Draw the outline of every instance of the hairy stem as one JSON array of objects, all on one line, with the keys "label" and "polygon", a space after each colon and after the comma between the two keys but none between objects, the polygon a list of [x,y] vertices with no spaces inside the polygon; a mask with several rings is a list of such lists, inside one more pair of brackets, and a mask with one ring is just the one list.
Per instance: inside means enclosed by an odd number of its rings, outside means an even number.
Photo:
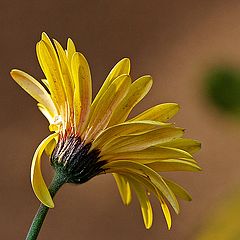
[{"label": "hairy stem", "polygon": [[[28,233],[26,237],[26,240],[33,240],[37,239],[38,235],[40,231],[45,218],[48,212],[49,208],[41,203],[37,212],[35,216],[29,229]],[[54,197],[57,192],[66,181],[66,179],[57,171],[56,171],[53,179],[49,187],[49,191],[52,197]]]}]

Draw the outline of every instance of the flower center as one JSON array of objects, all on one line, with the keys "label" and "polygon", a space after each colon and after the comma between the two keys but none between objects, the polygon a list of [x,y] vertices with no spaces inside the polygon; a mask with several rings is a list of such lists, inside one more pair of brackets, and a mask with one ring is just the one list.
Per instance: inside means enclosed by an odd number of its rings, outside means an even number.
[{"label": "flower center", "polygon": [[80,137],[73,134],[66,137],[61,137],[58,142],[56,147],[51,156],[51,163],[55,170],[60,171],[65,177],[67,182],[80,184],[85,182],[104,171],[101,167],[107,162],[99,160],[100,150],[96,149],[89,151],[91,147],[91,143],[86,144],[86,145],[82,142]]}]

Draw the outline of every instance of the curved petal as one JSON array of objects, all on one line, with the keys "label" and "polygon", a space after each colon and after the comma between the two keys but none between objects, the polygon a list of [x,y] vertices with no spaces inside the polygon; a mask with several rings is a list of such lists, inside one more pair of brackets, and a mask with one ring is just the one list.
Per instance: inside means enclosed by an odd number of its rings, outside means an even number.
[{"label": "curved petal", "polygon": [[152,120],[164,122],[168,121],[171,118],[179,111],[179,105],[175,103],[163,103],[165,104],[160,104],[153,107],[147,110],[133,118],[128,121],[143,120]]},{"label": "curved petal", "polygon": [[37,105],[39,110],[40,110],[42,114],[46,117],[49,122],[49,124],[52,124],[54,121],[54,117],[56,117],[51,115],[51,114],[45,106],[39,103]]},{"label": "curved petal", "polygon": [[192,159],[192,157],[189,153],[179,149],[163,147],[157,147],[153,146],[139,151],[125,152],[118,153],[109,155],[104,155],[101,157],[105,160],[110,160],[108,161],[117,160],[129,160],[140,161],[151,160],[147,162],[154,161],[175,158],[188,158]]},{"label": "curved petal", "polygon": [[144,176],[142,177],[147,177],[156,188],[164,195],[171,205],[177,214],[178,212],[179,214],[179,205],[177,200],[174,194],[170,188],[168,186],[160,175],[149,167],[142,164],[131,161],[128,161],[124,160],[122,162],[121,160],[117,161],[109,162],[102,167],[107,170],[104,171],[114,173],[122,172],[126,171],[128,174],[128,172],[132,172]]},{"label": "curved petal", "polygon": [[58,55],[60,64],[61,72],[63,79],[63,85],[68,103],[70,107],[71,109],[73,105],[73,95],[74,83],[72,79],[71,73],[71,69],[66,56],[65,52],[59,42],[54,39],[54,41],[53,39]]},{"label": "curved petal", "polygon": [[[113,110],[114,110],[119,103],[126,95],[130,86],[131,82],[130,76],[126,75],[122,75],[116,79],[112,83],[106,91],[98,102],[94,111],[90,116],[88,127],[86,134],[89,140],[94,139],[95,136],[101,131],[106,128],[112,115]],[[92,107],[91,110],[92,112]]]},{"label": "curved petal", "polygon": [[38,199],[45,205],[50,208],[54,208],[54,204],[45,182],[42,175],[41,170],[41,157],[46,147],[49,143],[53,139],[59,134],[55,133],[51,135],[50,135],[42,141],[36,150],[34,155],[33,158],[31,168],[31,181],[34,192]]},{"label": "curved petal", "polygon": [[164,178],[164,180],[171,189],[176,196],[182,199],[187,201],[191,201],[192,199],[189,193],[181,186],[172,181],[171,181],[168,179]]},{"label": "curved petal", "polygon": [[163,198],[158,199],[160,200],[161,207],[166,221],[168,228],[169,230],[171,227],[171,215],[167,205]]},{"label": "curved petal", "polygon": [[148,230],[152,225],[153,219],[153,214],[151,204],[148,198],[145,190],[138,182],[131,179],[130,183],[132,187],[135,191],[140,204],[143,218],[145,226]]},{"label": "curved petal", "polygon": [[120,174],[114,173],[112,174],[115,180],[119,190],[120,195],[124,204],[125,205],[129,205],[131,201],[131,191],[129,183],[127,179],[123,176]]},{"label": "curved petal", "polygon": [[101,88],[98,92],[91,106],[92,112],[93,112],[96,106],[103,95],[114,80],[118,77],[122,75],[129,75],[130,71],[130,61],[128,58],[124,58],[117,63],[110,72],[103,84]]},{"label": "curved petal", "polygon": [[20,70],[14,69],[13,69],[10,74],[15,81],[28,93],[38,102],[47,108],[47,109],[51,115],[52,116],[57,115],[57,111],[55,106],[51,98],[51,97],[45,89],[38,81],[28,74]]},{"label": "curved petal", "polygon": [[36,45],[38,58],[43,71],[48,81],[49,85],[49,89],[51,93],[51,96],[56,106],[61,112],[61,114],[63,110],[64,112],[66,99],[65,97],[65,93],[62,81],[62,75],[61,75],[59,62],[56,56],[55,50],[42,40]]},{"label": "curved petal", "polygon": [[152,84],[152,80],[151,76],[147,75],[148,76],[143,76],[138,79],[132,83],[129,89],[128,93],[121,102],[116,109],[115,109],[108,126],[111,126],[118,123],[124,122],[127,118],[134,106],[144,98],[151,88]]},{"label": "curved petal", "polygon": [[137,121],[125,122],[108,128],[102,131],[93,142],[92,147],[93,148],[100,148],[104,145],[108,144],[111,141],[117,138],[122,136],[126,136],[130,134],[141,134],[147,131],[149,131],[155,129],[166,127],[172,125],[168,123],[160,123],[162,122],[143,120],[145,121]]},{"label": "curved petal", "polygon": [[102,151],[101,149],[102,154],[110,154],[124,152],[137,151],[142,150],[154,145],[166,142],[168,142],[176,138],[178,138],[182,136],[184,132],[184,130],[180,128],[176,128],[166,127],[149,131],[140,135],[136,135],[126,136],[120,137],[112,141],[108,144],[103,146]]},{"label": "curved petal", "polygon": [[181,149],[192,154],[198,151],[201,147],[201,143],[199,141],[191,139],[182,138],[178,138],[170,142],[161,144],[160,146],[164,146],[168,147]]},{"label": "curved petal", "polygon": [[85,127],[87,123],[87,119],[89,114],[91,102],[92,100],[92,85],[90,69],[87,61],[85,57],[80,53],[77,52],[73,54],[71,67],[75,86],[74,93],[74,120],[75,128],[80,131],[81,134],[82,132]]},{"label": "curved petal", "polygon": [[73,39],[68,38],[67,45],[67,57],[70,65],[71,67],[71,63],[72,57],[76,51],[76,49],[73,41],[71,40]]}]

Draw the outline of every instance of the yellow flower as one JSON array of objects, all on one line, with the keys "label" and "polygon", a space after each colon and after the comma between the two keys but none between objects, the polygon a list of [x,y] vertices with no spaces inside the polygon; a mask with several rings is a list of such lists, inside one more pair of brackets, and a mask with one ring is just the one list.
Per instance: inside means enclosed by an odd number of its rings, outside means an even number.
[{"label": "yellow flower", "polygon": [[177,214],[179,210],[179,205],[176,197],[187,200],[191,200],[190,196],[182,187],[160,175],[158,172],[175,171],[196,171],[201,170],[191,155],[201,147],[198,141],[182,138],[184,130],[166,122],[178,112],[179,106],[174,103],[160,104],[149,109],[133,118],[127,120],[129,114],[133,108],[149,91],[152,85],[152,78],[148,75],[143,76],[132,82],[130,75],[130,60],[125,58],[118,62],[109,74],[100,90],[92,102],[92,86],[90,70],[86,59],[81,53],[77,52],[71,39],[68,39],[66,51],[55,39],[51,42],[47,35],[43,32],[42,39],[37,43],[36,50],[40,65],[46,77],[41,84],[30,75],[20,70],[12,70],[11,75],[16,82],[38,102],[37,106],[49,122],[49,128],[53,133],[43,140],[38,147],[33,157],[31,169],[31,179],[33,190],[40,201],[48,207],[53,208],[54,204],[41,172],[41,158],[44,151],[50,156],[51,163],[55,171],[60,171],[65,178],[65,182],[72,183],[83,183],[97,175],[108,173],[112,173],[116,181],[123,203],[127,206],[131,201],[131,191],[135,191],[137,197],[140,203],[143,217],[146,228],[151,228],[153,217],[149,196],[151,192],[160,202],[168,227],[171,228],[171,217],[166,201],[172,206]]}]

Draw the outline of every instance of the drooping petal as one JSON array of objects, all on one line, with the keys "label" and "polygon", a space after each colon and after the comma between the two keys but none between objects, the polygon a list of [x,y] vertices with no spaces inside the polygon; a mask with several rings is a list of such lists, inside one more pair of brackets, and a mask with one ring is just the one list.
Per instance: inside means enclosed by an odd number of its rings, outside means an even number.
[{"label": "drooping petal", "polygon": [[129,75],[130,71],[130,61],[128,58],[124,58],[117,63],[110,72],[103,84],[101,88],[98,92],[91,106],[92,112],[91,110],[92,114],[99,101],[105,93],[109,87],[115,79],[122,75]]},{"label": "drooping petal", "polygon": [[45,182],[42,175],[41,168],[41,157],[46,147],[49,143],[53,139],[59,134],[55,133],[54,133],[43,140],[37,148],[33,157],[31,168],[31,180],[33,189],[35,194],[40,201],[45,205],[50,208],[54,208],[54,204]]},{"label": "drooping petal", "polygon": [[[131,83],[131,78],[127,75],[121,75],[121,76],[114,80],[109,87],[102,96],[98,102],[98,103],[95,108],[93,113],[91,114],[91,118],[89,119],[89,123],[87,131],[87,137],[90,141],[95,136],[108,125],[110,119],[113,111],[119,103],[124,97],[127,93]],[[91,110],[92,112],[92,107]]]},{"label": "drooping petal", "polygon": [[129,183],[125,177],[120,174],[115,173],[111,174],[113,175],[118,187],[120,195],[122,200],[125,205],[129,205],[131,201],[131,191]]},{"label": "drooping petal", "polygon": [[154,145],[166,142],[171,141],[174,139],[182,136],[184,130],[180,128],[176,128],[167,127],[154,130],[149,131],[140,135],[125,136],[117,138],[106,145],[104,145],[101,152],[104,154],[108,154],[124,152],[137,151],[142,150]]},{"label": "drooping petal", "polygon": [[51,97],[42,85],[36,80],[31,76],[23,71],[14,69],[14,70],[11,71],[11,75],[14,80],[27,92],[37,101],[45,107],[48,111],[52,117],[56,115],[57,115],[57,110],[51,98]]},{"label": "drooping petal", "polygon": [[126,122],[107,128],[99,134],[95,140],[93,141],[92,148],[101,148],[102,146],[107,144],[111,141],[117,138],[122,136],[126,136],[130,134],[141,134],[150,130],[166,127],[172,125],[168,123],[164,123],[153,121],[143,120],[145,121],[136,121]]},{"label": "drooping petal", "polygon": [[130,182],[132,187],[135,191],[140,204],[143,218],[145,226],[148,230],[152,225],[153,219],[153,214],[151,204],[148,198],[145,190],[142,186],[142,185],[132,179]]},{"label": "drooping petal", "polygon": [[125,121],[130,113],[131,111],[137,103],[141,101],[149,91],[152,85],[152,80],[151,76],[148,75],[146,76],[141,77],[132,83],[127,94],[118,106],[114,111],[113,116],[112,116],[108,126],[111,126]]},{"label": "drooping petal", "polygon": [[171,227],[171,215],[167,205],[163,198],[160,198],[160,202],[163,213],[165,217],[165,219],[169,230]]},{"label": "drooping petal", "polygon": [[89,114],[91,102],[92,100],[92,85],[90,69],[88,63],[86,59],[82,54],[77,52],[73,55],[72,60],[72,65],[71,67],[75,86],[74,97],[74,114],[75,128],[80,131],[81,134],[87,123],[87,119]]},{"label": "drooping petal", "polygon": [[130,120],[130,121],[141,120],[151,120],[165,122],[172,118],[179,110],[179,105],[175,103],[163,103],[165,104],[160,104],[149,109],[138,115]]},{"label": "drooping petal", "polygon": [[120,161],[113,161],[108,163],[103,166],[106,172],[117,173],[119,172],[134,173],[141,175],[148,178],[151,182],[167,199],[173,208],[178,214],[179,210],[179,205],[176,198],[174,194],[168,186],[160,175],[150,168],[149,167],[142,164],[136,162],[123,160],[124,161],[118,160]]}]

